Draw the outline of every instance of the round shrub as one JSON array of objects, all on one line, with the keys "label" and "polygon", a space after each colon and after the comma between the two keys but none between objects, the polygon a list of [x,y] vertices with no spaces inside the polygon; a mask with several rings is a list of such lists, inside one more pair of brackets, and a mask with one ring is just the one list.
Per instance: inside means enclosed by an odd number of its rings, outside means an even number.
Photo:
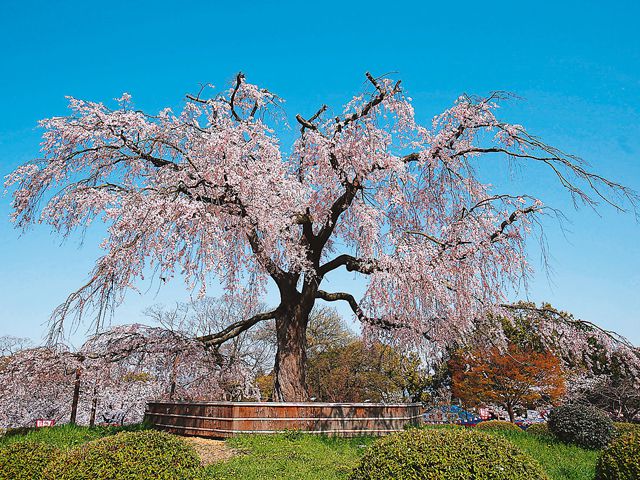
[{"label": "round shrub", "polygon": [[640,424],[624,422],[614,422],[615,433],[617,437],[618,436],[633,432],[640,432]]},{"label": "round shrub", "polygon": [[495,420],[491,420],[487,421],[483,421],[477,424],[475,428],[482,430],[501,430],[518,431],[522,431],[519,427],[513,423],[507,421]]},{"label": "round shrub", "polygon": [[531,434],[542,435],[551,435],[551,431],[550,433],[548,425],[546,422],[542,422],[540,423],[534,423],[527,427],[526,432]]},{"label": "round shrub", "polygon": [[200,466],[199,457],[193,448],[189,446],[178,437],[162,432],[149,430],[136,432],[126,432],[92,441],[67,452],[49,465],[42,476],[46,480],[145,480],[149,479],[168,480],[185,480],[194,478]]},{"label": "round shrub", "polygon": [[413,429],[401,433],[390,435],[374,442],[365,452],[358,465],[351,473],[350,480],[380,480],[384,479],[409,480],[446,480],[450,479],[501,480],[549,480],[547,476],[536,461],[503,438],[476,431],[463,429],[443,429],[435,430]]},{"label": "round shrub", "polygon": [[584,448],[597,449],[604,448],[611,440],[615,432],[613,423],[609,417],[603,412],[595,407],[573,404],[568,404],[553,409],[549,414],[548,423],[549,430],[563,442],[575,444]]},{"label": "round shrub", "polygon": [[24,442],[16,442],[10,443],[0,448],[0,480],[37,480],[42,478],[42,473],[49,463],[60,454],[60,449],[46,444],[26,441]]},{"label": "round shrub", "polygon": [[640,432],[637,431],[625,434],[613,441],[610,446],[603,451],[598,459],[596,466],[596,480],[636,480],[640,478]]}]

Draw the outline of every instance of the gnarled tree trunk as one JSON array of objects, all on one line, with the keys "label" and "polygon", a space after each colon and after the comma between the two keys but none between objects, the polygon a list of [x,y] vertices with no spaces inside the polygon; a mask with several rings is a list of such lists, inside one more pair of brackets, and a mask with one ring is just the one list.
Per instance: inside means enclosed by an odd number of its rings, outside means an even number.
[{"label": "gnarled tree trunk", "polygon": [[305,376],[306,352],[306,331],[308,316],[296,314],[289,317],[282,316],[276,319],[277,342],[277,349],[274,372],[274,401],[304,401],[308,400]]},{"label": "gnarled tree trunk", "polygon": [[305,283],[302,293],[298,292],[294,287],[281,292],[282,307],[281,311],[276,317],[277,348],[274,371],[274,400],[293,402],[308,401],[309,397],[306,382],[306,332],[310,313],[315,303],[317,287]]}]

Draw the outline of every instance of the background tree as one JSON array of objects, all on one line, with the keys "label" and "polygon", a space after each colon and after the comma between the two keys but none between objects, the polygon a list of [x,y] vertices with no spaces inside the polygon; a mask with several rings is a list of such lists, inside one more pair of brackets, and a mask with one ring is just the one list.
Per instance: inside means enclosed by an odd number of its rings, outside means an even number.
[{"label": "background tree", "polygon": [[573,375],[568,383],[567,398],[573,403],[580,403],[594,406],[607,413],[616,421],[640,422],[640,386],[637,380],[627,376],[605,375],[594,375],[589,372],[581,374]]},{"label": "background tree", "polygon": [[0,357],[12,355],[20,351],[24,350],[33,346],[32,340],[22,337],[17,337],[8,335],[4,335],[0,337]]},{"label": "background tree", "polygon": [[515,409],[533,407],[542,404],[549,405],[559,400],[565,392],[565,380],[561,364],[558,358],[549,353],[541,353],[529,350],[522,350],[511,344],[506,352],[496,348],[485,351],[479,350],[468,353],[460,353],[454,356],[450,362],[452,372],[452,394],[468,406],[497,405],[504,407],[513,423],[515,416]]},{"label": "background tree", "polygon": [[92,337],[78,351],[71,351],[64,347],[50,348],[30,348],[0,358],[0,428],[31,426],[36,418],[51,418],[60,423],[70,422],[84,424],[99,422],[135,423],[142,421],[146,402],[152,399],[197,400],[209,399],[226,400],[240,400],[259,396],[252,377],[240,364],[211,354],[201,342],[162,328],[128,325],[114,328]]},{"label": "background tree", "polygon": [[[640,420],[640,371],[638,365],[640,350],[624,338],[612,332],[604,331],[591,322],[577,321],[570,313],[559,311],[549,304],[536,305],[526,302],[519,302],[509,307],[513,313],[511,319],[503,319],[504,332],[507,339],[523,348],[543,352],[548,349],[561,360],[569,379],[567,397],[568,401],[593,405],[608,413],[615,419],[621,419],[629,421]],[[545,325],[557,324],[554,330]],[[563,317],[563,322],[557,322],[556,317]]]},{"label": "background tree", "polygon": [[[367,334],[390,336],[407,345],[431,342],[440,345],[469,334],[476,320],[490,312],[502,314],[507,291],[529,273],[524,249],[526,238],[546,210],[532,192],[499,192],[479,180],[478,170],[488,154],[548,167],[577,203],[595,207],[602,200],[621,210],[625,199],[635,203],[635,195],[620,185],[588,171],[581,160],[543,143],[520,125],[501,122],[494,113],[505,95],[495,94],[485,98],[461,97],[427,127],[416,122],[410,99],[404,95],[399,82],[366,74],[370,89],[333,114],[324,105],[313,115],[295,117],[301,129],[291,154],[283,154],[272,119],[280,114],[278,96],[247,82],[239,73],[232,87],[216,96],[190,95],[180,114],[167,109],[149,115],[133,108],[129,94],[123,94],[116,110],[99,103],[70,99],[71,116],[44,119],[43,157],[17,169],[5,182],[13,192],[13,216],[19,228],[43,221],[65,236],[99,218],[108,224],[108,233],[102,245],[105,251],[85,284],[56,309],[52,317],[53,334],[60,333],[67,317],[93,310],[99,325],[124,296],[126,289],[153,271],[163,284],[180,272],[189,285],[203,292],[213,275],[246,312],[253,311],[270,280],[281,298],[276,306],[200,338],[209,345],[220,345],[262,321],[275,320],[277,342],[274,395],[277,400],[306,400],[305,376],[306,332],[310,313],[318,300],[347,302]],[[328,292],[321,288],[330,274],[343,267],[366,280],[363,297],[357,300],[350,292]]]},{"label": "background tree", "polygon": [[417,402],[427,400],[430,378],[419,357],[414,354],[403,354],[390,346],[378,342],[368,345],[361,340],[355,340],[343,346],[332,347],[308,357],[308,376],[309,394],[320,401],[338,402],[342,401],[357,402],[371,401],[376,402],[410,401]]},{"label": "background tree", "polygon": [[538,306],[530,302],[520,302],[506,306],[512,315],[500,319],[505,339],[521,348],[542,352],[548,350],[560,358],[565,369],[578,373],[588,371],[595,375],[607,375],[640,379],[639,361],[640,357],[640,350],[626,339],[615,332],[604,330],[591,322],[576,319],[571,313],[558,310],[548,303],[543,303]]},{"label": "background tree", "polygon": [[[200,299],[195,299],[188,302],[181,302],[171,307],[160,305],[155,305],[145,310],[144,314],[153,322],[184,337],[193,339],[218,332],[227,326],[244,320],[246,316],[256,312],[247,312],[236,303],[225,297],[216,298],[212,297],[207,297]],[[211,351],[226,363],[240,366],[247,371],[249,375],[257,376],[269,371],[273,368],[276,347],[275,336],[275,330],[273,322],[264,322],[255,329],[243,332]],[[264,309],[264,305],[259,305],[255,308],[260,311]]]}]

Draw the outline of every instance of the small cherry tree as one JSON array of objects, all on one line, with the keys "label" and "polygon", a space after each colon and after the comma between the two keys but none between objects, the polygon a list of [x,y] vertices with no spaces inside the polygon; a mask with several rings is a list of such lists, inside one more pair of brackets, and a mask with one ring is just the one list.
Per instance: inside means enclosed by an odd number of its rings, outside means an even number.
[{"label": "small cherry tree", "polygon": [[[635,201],[632,191],[587,170],[582,161],[540,141],[521,126],[500,121],[494,113],[505,96],[497,93],[485,98],[461,97],[426,127],[416,122],[411,99],[405,96],[399,82],[367,75],[370,91],[351,100],[340,113],[329,115],[326,105],[310,116],[296,115],[300,131],[290,153],[282,147],[274,130],[281,102],[273,93],[246,82],[240,73],[231,88],[216,96],[190,95],[178,114],[167,108],[154,115],[135,110],[127,93],[120,97],[118,108],[70,98],[71,115],[43,120],[42,157],[17,169],[5,182],[13,191],[14,220],[19,228],[43,221],[65,236],[98,220],[108,224],[108,233],[101,245],[104,250],[87,282],[54,311],[52,318],[53,332],[61,332],[65,319],[94,309],[99,325],[130,287],[152,270],[164,282],[178,274],[204,294],[209,280],[215,276],[248,313],[254,309],[271,280],[281,297],[277,305],[200,338],[209,345],[220,345],[262,321],[276,319],[275,399],[305,401],[305,332],[310,311],[318,300],[347,302],[367,334],[383,334],[405,345],[429,342],[440,345],[468,334],[476,320],[491,312],[501,314],[507,291],[528,273],[524,241],[544,211],[542,202],[528,192],[498,192],[480,181],[476,171],[487,155],[527,161],[548,167],[578,203],[594,206],[602,199],[620,209],[624,198]],[[367,279],[365,292],[359,300],[349,292],[332,292],[322,289],[328,275],[341,268]]]},{"label": "small cherry tree", "polygon": [[70,351],[64,347],[50,348],[46,347],[30,348],[0,357],[0,428],[31,426],[37,418],[48,418],[64,423],[68,422],[92,425],[97,422],[133,423],[142,421],[147,401],[154,399],[179,400],[238,400],[248,398],[258,398],[259,392],[253,384],[253,377],[241,362],[233,361],[220,355],[211,355],[204,343],[162,328],[145,327],[139,324],[116,327],[92,337],[77,351]]}]

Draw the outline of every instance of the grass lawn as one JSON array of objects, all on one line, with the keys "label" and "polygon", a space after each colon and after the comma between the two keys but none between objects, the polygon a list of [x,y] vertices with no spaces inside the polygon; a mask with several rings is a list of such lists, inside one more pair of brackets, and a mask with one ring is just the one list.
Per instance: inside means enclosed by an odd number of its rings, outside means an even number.
[{"label": "grass lawn", "polygon": [[[304,479],[317,480],[347,479],[350,471],[357,463],[364,450],[374,439],[366,437],[350,439],[331,438],[292,433],[279,435],[259,436],[240,436],[228,440],[226,444],[242,453],[231,460],[203,468],[202,480]],[[593,478],[597,452],[582,449],[578,447],[565,445],[548,437],[529,434],[525,432],[494,431],[487,433],[503,436],[537,459],[553,480],[589,480]],[[26,434],[0,438],[0,447],[5,443],[28,440],[47,443],[65,449],[120,431],[145,428],[141,426],[118,428],[94,428],[61,426],[33,431]]]},{"label": "grass lawn", "polygon": [[539,462],[551,478],[555,480],[593,480],[595,473],[595,465],[598,455],[597,451],[583,449],[579,447],[562,443],[550,437],[531,434],[524,432],[508,431],[490,432],[491,434],[503,436],[526,452]]},{"label": "grass lawn", "polygon": [[62,425],[53,427],[31,430],[24,434],[17,434],[0,437],[0,448],[5,444],[24,441],[31,441],[49,444],[65,450],[88,442],[94,440],[123,431],[132,431],[149,428],[143,425],[136,425],[121,427],[93,427],[93,428],[69,425]]},{"label": "grass lawn", "polygon": [[346,479],[366,447],[374,440],[364,437],[344,439],[295,434],[285,434],[281,435],[257,436],[239,436],[226,441],[230,446],[247,453],[236,457],[227,462],[210,466],[205,471],[204,479],[241,479],[245,480],[260,479],[297,479],[322,480]]}]

